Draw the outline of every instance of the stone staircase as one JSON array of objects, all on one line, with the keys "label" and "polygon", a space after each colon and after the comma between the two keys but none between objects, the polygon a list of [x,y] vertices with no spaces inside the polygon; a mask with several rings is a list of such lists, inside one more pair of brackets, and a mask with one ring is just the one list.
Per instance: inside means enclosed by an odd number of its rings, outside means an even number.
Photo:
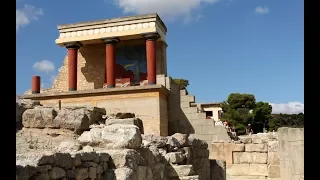
[{"label": "stone staircase", "polygon": [[214,120],[212,119],[206,119],[206,114],[203,112],[198,112],[197,106],[195,103],[195,96],[193,95],[189,95],[186,89],[182,90],[180,90],[180,105],[183,112],[190,123],[194,130],[194,135],[195,133],[196,137],[205,141],[209,144],[214,140],[230,140],[230,138],[225,128],[220,126],[215,126],[214,124]]}]

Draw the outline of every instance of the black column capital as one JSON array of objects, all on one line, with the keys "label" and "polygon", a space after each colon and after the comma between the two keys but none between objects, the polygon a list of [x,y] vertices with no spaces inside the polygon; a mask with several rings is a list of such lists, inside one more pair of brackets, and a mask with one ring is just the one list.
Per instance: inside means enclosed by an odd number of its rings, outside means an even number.
[{"label": "black column capital", "polygon": [[108,37],[110,38],[106,38],[100,39],[103,41],[105,45],[112,44],[110,45],[115,45],[120,42],[120,39],[117,37]]},{"label": "black column capital", "polygon": [[67,49],[78,49],[83,46],[80,42],[67,42],[69,43],[64,43],[64,45],[65,45]]},{"label": "black column capital", "polygon": [[147,40],[154,40],[154,41],[158,39],[159,37],[160,39],[160,35],[157,33],[146,33],[141,35]]}]

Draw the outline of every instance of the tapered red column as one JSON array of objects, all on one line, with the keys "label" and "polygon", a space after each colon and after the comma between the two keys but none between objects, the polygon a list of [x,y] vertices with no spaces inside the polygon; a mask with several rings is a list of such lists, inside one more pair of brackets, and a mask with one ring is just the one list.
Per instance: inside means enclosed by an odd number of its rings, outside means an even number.
[{"label": "tapered red column", "polygon": [[116,44],[120,41],[118,38],[110,38],[106,39],[103,39],[104,42],[106,47],[106,78],[107,88],[114,88],[115,86],[115,69],[116,61],[115,48]]},{"label": "tapered red column", "polygon": [[77,89],[77,67],[78,53],[78,49],[81,47],[79,46],[81,45],[73,43],[75,44],[69,44],[65,47],[68,49],[68,90],[71,91],[76,91]]},{"label": "tapered red column", "polygon": [[32,76],[32,94],[36,94],[40,93],[40,76]]},{"label": "tapered red column", "polygon": [[154,33],[150,34],[144,34],[143,36],[145,37],[146,41],[146,49],[147,67],[147,75],[148,83],[149,85],[156,84],[156,42],[159,37],[159,35]]}]

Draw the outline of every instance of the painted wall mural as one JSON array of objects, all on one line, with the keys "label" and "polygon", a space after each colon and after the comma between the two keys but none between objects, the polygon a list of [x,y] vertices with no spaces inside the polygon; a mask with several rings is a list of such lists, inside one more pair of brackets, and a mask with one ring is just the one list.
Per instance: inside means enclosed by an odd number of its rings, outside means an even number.
[{"label": "painted wall mural", "polygon": [[140,85],[141,82],[147,79],[147,72],[146,53],[146,49],[145,45],[141,44],[143,45],[127,46],[121,46],[116,48],[116,78],[117,78],[119,82],[121,79],[125,79],[129,78],[132,85]]}]

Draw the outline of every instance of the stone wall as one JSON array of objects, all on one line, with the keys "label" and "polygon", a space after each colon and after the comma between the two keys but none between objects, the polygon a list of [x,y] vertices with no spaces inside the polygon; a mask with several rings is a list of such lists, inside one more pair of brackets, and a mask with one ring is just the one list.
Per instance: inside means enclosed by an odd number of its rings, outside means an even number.
[{"label": "stone wall", "polygon": [[187,94],[187,90],[180,90],[179,86],[172,81],[170,83],[170,90],[168,98],[168,108],[169,106],[168,112],[169,122],[168,120],[169,128],[169,134],[172,134],[176,132],[185,133],[195,134],[197,138],[201,139],[205,141],[209,144],[214,140],[230,140],[229,136],[226,129],[220,126],[214,126],[214,119],[206,119],[206,114],[202,112],[203,113],[198,113],[196,105],[190,105],[195,102],[195,96]]},{"label": "stone wall", "polygon": [[139,86],[135,87],[121,88],[116,88],[120,91],[113,92],[112,90],[104,89],[101,90],[105,93],[97,92],[98,90],[87,91],[90,93],[85,94],[82,92],[74,92],[73,91],[74,95],[64,95],[60,94],[51,96],[43,94],[44,97],[40,101],[42,104],[50,106],[58,107],[60,99],[62,107],[69,106],[95,106],[100,107],[105,109],[107,115],[115,114],[119,112],[130,112],[135,114],[137,118],[139,118],[143,121],[145,133],[152,134],[167,136],[168,132],[167,98],[165,92],[168,90],[158,85],[154,85],[155,88],[150,87],[144,88]]},{"label": "stone wall", "polygon": [[281,180],[293,180],[304,179],[304,128],[279,128],[278,130],[279,134],[280,152],[280,168]]},{"label": "stone wall", "polygon": [[[60,110],[53,107],[39,105],[25,110],[22,113],[20,125],[24,127],[16,133],[16,177],[17,180],[44,180],[48,179],[56,180],[75,179],[79,180],[94,179],[123,180],[206,180],[210,178],[209,166],[210,168],[208,144],[192,135],[176,133],[171,136],[166,137],[149,134],[141,134],[143,131],[143,125],[141,120],[134,118],[134,114],[126,113],[118,114],[114,117],[105,118],[105,109],[90,106],[80,107],[64,107]],[[18,109],[22,109],[26,105],[17,102]],[[31,106],[35,102],[28,101]]]},{"label": "stone wall", "polygon": [[39,180],[72,179],[83,180],[88,179],[128,180],[208,180],[210,175],[209,172],[209,165],[207,144],[190,136],[189,141],[187,135],[177,134],[176,136],[180,141],[173,137],[168,138],[156,136],[146,136],[142,138],[144,141],[143,147],[135,149],[108,149],[96,151],[90,146],[85,146],[82,150],[73,152],[41,153],[32,153],[18,154],[16,158],[16,175],[18,180]]},{"label": "stone wall", "polygon": [[[257,134],[250,136],[239,136],[240,140],[236,142],[224,141],[216,142],[211,144],[210,154],[209,158],[213,160],[221,160],[225,161],[226,167],[226,179],[229,180],[260,179],[280,180],[280,162],[279,147],[279,143],[277,135],[272,133],[267,134],[261,133],[263,134]],[[221,179],[221,176],[215,176],[213,180],[217,179]]]}]

